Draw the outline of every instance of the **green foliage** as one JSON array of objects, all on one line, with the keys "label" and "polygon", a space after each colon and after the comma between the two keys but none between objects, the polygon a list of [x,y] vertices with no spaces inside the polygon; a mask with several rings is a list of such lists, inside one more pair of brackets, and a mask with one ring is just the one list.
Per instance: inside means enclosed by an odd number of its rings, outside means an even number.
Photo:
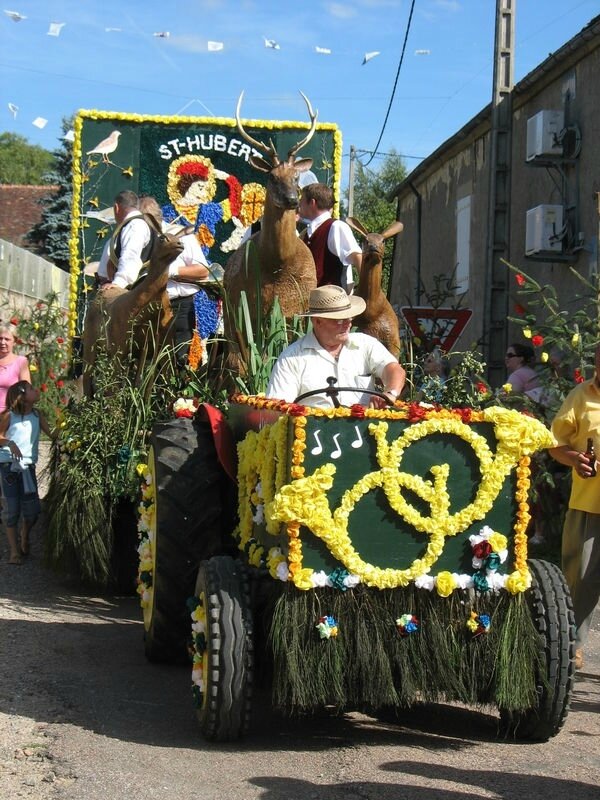
[{"label": "green foliage", "polygon": [[94,372],[95,397],[72,400],[61,418],[58,438],[53,444],[51,483],[48,496],[48,519],[47,556],[53,566],[74,576],[86,583],[103,586],[111,579],[110,564],[112,553],[112,520],[118,503],[122,498],[136,499],[138,490],[137,464],[146,461],[150,432],[155,422],[168,418],[172,404],[181,392],[173,373],[170,350],[163,349],[153,359],[130,371],[117,365],[115,360],[99,353]]},{"label": "green foliage", "polygon": [[[382,233],[396,218],[396,201],[387,199],[390,194],[406,176],[406,168],[400,156],[393,149],[390,154],[385,156],[379,169],[375,171],[363,166],[358,160],[356,164],[354,187],[354,205],[352,211],[352,216],[358,219],[369,232]],[[389,281],[393,248],[393,240],[387,240],[386,245],[383,266],[382,284],[385,292]],[[347,216],[348,189],[344,194],[346,202],[346,207],[342,212],[342,216]]]},{"label": "green foliage", "polygon": [[600,276],[597,272],[587,279],[571,266],[570,271],[579,282],[580,290],[571,297],[566,308],[562,308],[554,286],[550,284],[541,285],[533,278],[508,262],[504,262],[515,275],[516,293],[520,300],[515,306],[516,316],[510,316],[509,320],[520,327],[524,338],[534,348],[539,366],[540,379],[545,389],[545,406],[547,419],[551,419],[562,401],[575,384],[593,376],[595,372],[594,359],[595,348],[600,340]]},{"label": "green foliage", "polygon": [[0,184],[30,185],[40,185],[52,162],[52,154],[40,146],[30,144],[25,137],[13,133],[5,132],[0,134]]},{"label": "green foliage", "polygon": [[40,398],[38,405],[52,429],[66,405],[72,392],[67,376],[68,366],[68,351],[66,313],[60,306],[58,294],[51,293],[23,312],[13,311],[9,321],[17,328],[17,350],[28,358],[33,386],[40,390]]},{"label": "green foliage", "polygon": [[253,329],[246,293],[242,291],[239,307],[235,312],[236,330],[240,332],[239,342],[241,349],[239,370],[231,376],[237,391],[253,395],[265,392],[275,362],[282,351],[290,341],[294,341],[305,333],[305,318],[294,317],[289,326],[283,314],[277,296],[266,317],[261,314],[258,325]]},{"label": "green foliage", "polygon": [[[43,208],[41,221],[28,233],[27,238],[37,254],[46,258],[63,270],[68,271],[70,263],[69,240],[71,229],[72,199],[72,143],[63,138],[59,148],[52,152],[53,161],[50,169],[43,177],[44,182],[58,187],[58,190],[46,196],[39,201]],[[73,120],[64,118],[62,124],[63,135],[72,127]]]},{"label": "green foliage", "polygon": [[[326,705],[354,708],[409,707],[418,701],[456,700],[472,704],[493,704],[511,711],[527,710],[537,705],[537,675],[545,672],[539,654],[539,639],[524,595],[512,596],[507,592],[481,594],[455,591],[449,599],[412,586],[401,589],[376,591],[361,586],[345,592],[321,587],[303,592],[287,586],[275,604],[270,636],[274,661],[273,695],[275,704],[291,712],[302,712]],[[488,633],[474,638],[466,626],[471,610],[490,615],[491,625]],[[315,626],[322,615],[333,615],[339,626],[338,637],[321,640]],[[419,631],[403,638],[396,630],[396,620],[406,612],[416,616],[420,623]]]}]

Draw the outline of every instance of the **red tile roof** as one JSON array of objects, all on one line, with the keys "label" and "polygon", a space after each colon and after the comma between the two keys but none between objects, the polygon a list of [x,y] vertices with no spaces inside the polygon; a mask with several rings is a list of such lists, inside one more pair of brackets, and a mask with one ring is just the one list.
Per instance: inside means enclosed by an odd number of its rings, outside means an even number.
[{"label": "red tile roof", "polygon": [[43,208],[37,201],[54,192],[58,187],[51,185],[38,186],[34,185],[11,185],[5,184],[0,186],[0,238],[22,247],[27,247],[25,237],[32,227],[40,221]]}]

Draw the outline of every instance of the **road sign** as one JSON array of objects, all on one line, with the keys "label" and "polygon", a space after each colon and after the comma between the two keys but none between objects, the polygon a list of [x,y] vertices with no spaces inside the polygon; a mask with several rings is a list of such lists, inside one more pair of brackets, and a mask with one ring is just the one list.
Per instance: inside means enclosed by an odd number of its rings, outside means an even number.
[{"label": "road sign", "polygon": [[409,307],[401,307],[402,313],[414,336],[434,346],[438,346],[446,352],[451,350],[461,334],[471,317],[473,312],[469,309],[461,309],[422,307]]}]

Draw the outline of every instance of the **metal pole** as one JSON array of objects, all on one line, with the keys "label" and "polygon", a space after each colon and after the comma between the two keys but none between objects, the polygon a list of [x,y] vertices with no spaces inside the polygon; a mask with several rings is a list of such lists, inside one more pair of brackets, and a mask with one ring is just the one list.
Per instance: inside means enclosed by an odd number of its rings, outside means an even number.
[{"label": "metal pole", "polygon": [[353,144],[350,147],[349,174],[348,201],[348,216],[353,216],[354,200],[354,178],[355,168],[356,150]]}]

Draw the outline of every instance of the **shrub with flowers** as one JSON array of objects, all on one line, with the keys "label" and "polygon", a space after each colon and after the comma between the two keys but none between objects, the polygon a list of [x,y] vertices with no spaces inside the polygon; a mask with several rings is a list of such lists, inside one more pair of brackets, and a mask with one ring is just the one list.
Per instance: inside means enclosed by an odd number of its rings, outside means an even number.
[{"label": "shrub with flowers", "polygon": [[29,359],[32,385],[40,390],[40,400],[38,405],[53,428],[73,393],[68,377],[69,361],[69,347],[67,339],[66,311],[60,307],[58,294],[51,293],[25,311],[13,312],[8,321],[17,328],[16,350]]}]

